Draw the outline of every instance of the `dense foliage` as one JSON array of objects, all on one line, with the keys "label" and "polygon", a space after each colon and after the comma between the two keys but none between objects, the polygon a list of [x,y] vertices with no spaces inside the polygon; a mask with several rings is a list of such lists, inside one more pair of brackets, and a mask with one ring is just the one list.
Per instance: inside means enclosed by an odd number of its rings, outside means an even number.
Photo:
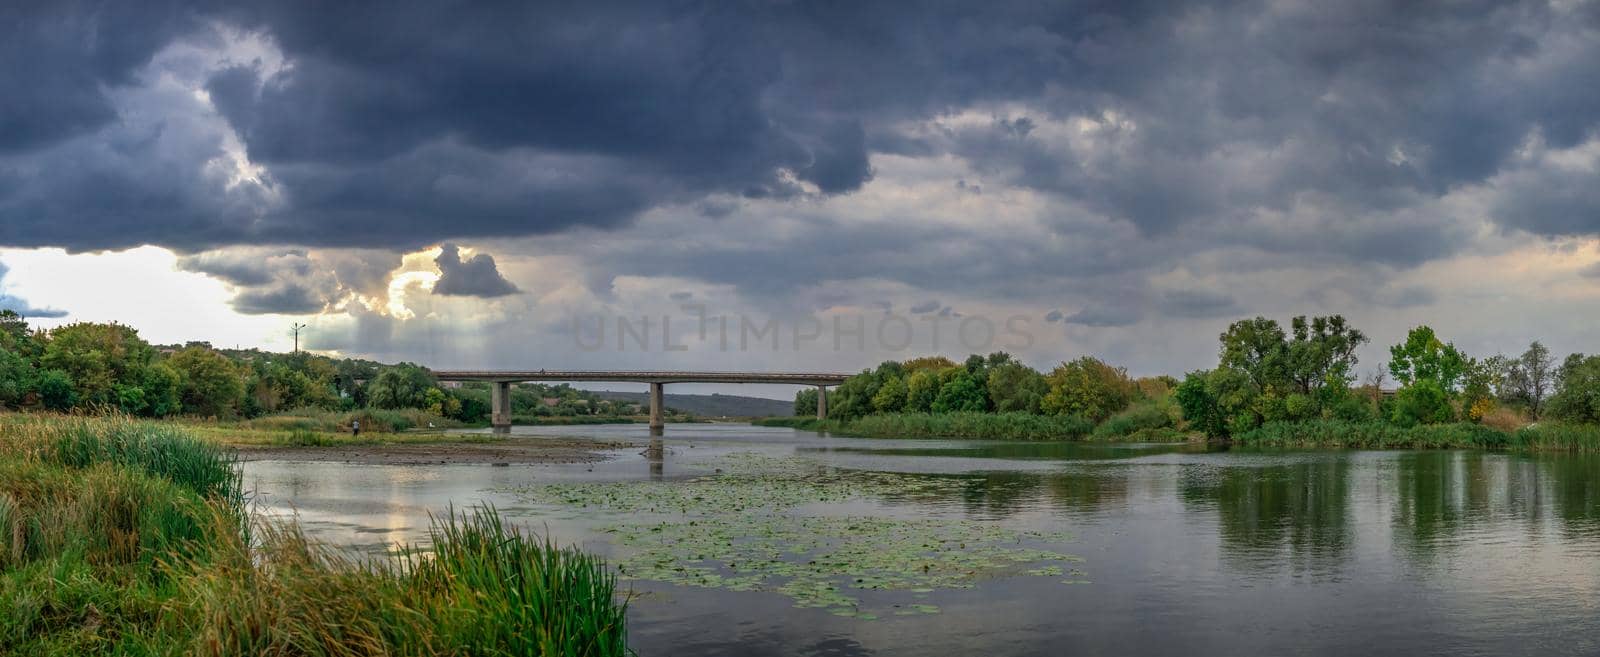
[{"label": "dense foliage", "polygon": [[[1258,445],[1331,445],[1392,447],[1521,447],[1537,449],[1594,449],[1599,443],[1594,425],[1600,423],[1600,356],[1573,355],[1554,368],[1548,348],[1534,341],[1522,355],[1473,358],[1426,326],[1416,327],[1388,350],[1391,359],[1362,385],[1357,386],[1357,351],[1369,338],[1340,316],[1291,318],[1287,330],[1275,320],[1259,316],[1234,322],[1220,335],[1217,367],[1188,373],[1181,382],[1169,377],[1132,378],[1122,369],[1086,355],[1041,374],[1004,353],[970,357],[961,364],[939,357],[885,363],[852,377],[832,392],[826,421],[795,420],[798,426],[858,435],[1006,437],[1171,440],[1196,435]],[[816,391],[805,390],[796,398],[796,416],[810,416],[816,407]],[[1072,418],[1070,423],[1037,423],[1029,417]],[[1561,423],[1526,426],[1542,417]],[[1399,384],[1394,390],[1385,387],[1386,376]]]},{"label": "dense foliage", "polygon": [[[410,363],[388,365],[357,359],[340,359],[304,352],[285,354],[251,350],[216,349],[206,343],[166,346],[148,344],[134,329],[120,324],[75,323],[47,331],[31,329],[25,320],[11,311],[0,311],[0,409],[112,411],[143,417],[186,416],[225,419],[252,418],[285,413],[322,417],[324,411],[347,413],[346,427],[354,411],[415,410],[466,423],[487,420],[490,394],[487,383],[443,388],[426,368]],[[591,393],[562,385],[521,384],[512,389],[513,414],[525,416],[612,416],[638,412],[636,405],[602,400]]]},{"label": "dense foliage", "polygon": [[[1002,351],[985,356],[973,355],[960,364],[942,357],[926,357],[902,362],[888,361],[850,378],[829,393],[827,422],[794,425],[861,435],[958,436],[1018,439],[1079,439],[1093,435],[1106,438],[1138,437],[1168,440],[1181,437],[1176,424],[1181,420],[1170,398],[1176,381],[1167,376],[1134,380],[1124,370],[1087,355],[1061,364],[1045,375]],[[807,388],[796,395],[795,416],[804,417],[815,413],[817,391]]]},{"label": "dense foliage", "polygon": [[[1215,369],[1190,372],[1173,395],[1189,427],[1210,436],[1257,444],[1377,446],[1498,446],[1568,444],[1560,441],[1523,440],[1532,434],[1517,433],[1523,416],[1536,421],[1542,414],[1567,423],[1600,422],[1600,360],[1573,354],[1560,369],[1552,368],[1548,349],[1536,341],[1521,356],[1474,359],[1424,325],[1410,330],[1404,340],[1388,349],[1391,359],[1382,370],[1400,385],[1396,390],[1384,390],[1382,373],[1355,389],[1355,349],[1366,340],[1364,334],[1348,326],[1341,316],[1293,319],[1288,333],[1275,320],[1259,317],[1233,323],[1220,337],[1220,362]],[[1544,429],[1546,436],[1558,429]]]}]

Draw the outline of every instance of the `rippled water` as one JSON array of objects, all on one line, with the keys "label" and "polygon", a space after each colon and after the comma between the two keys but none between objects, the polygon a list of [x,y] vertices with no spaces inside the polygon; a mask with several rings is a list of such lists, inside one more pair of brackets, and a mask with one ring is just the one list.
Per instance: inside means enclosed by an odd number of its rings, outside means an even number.
[{"label": "rippled water", "polygon": [[429,512],[484,501],[557,540],[618,557],[618,548],[601,529],[618,519],[612,514],[549,503],[516,492],[542,483],[591,481],[674,481],[710,473],[730,454],[749,452],[823,462],[844,469],[901,473],[952,480],[940,493],[861,500],[847,511],[895,517],[957,518],[1073,535],[1058,548],[1078,556],[1089,583],[1071,586],[1041,576],[982,579],[973,589],[941,590],[924,596],[940,613],[864,621],[797,607],[784,595],[630,582],[641,595],[630,606],[631,642],[641,655],[1123,655],[1361,654],[1532,655],[1600,654],[1600,457],[1469,452],[1210,451],[1192,446],[1048,444],[865,440],[738,425],[673,425],[654,453],[644,426],[520,427],[520,432],[636,442],[601,464],[494,467],[486,465],[390,466],[262,461],[245,464],[246,482],[270,510],[296,513],[313,536],[371,552],[425,537]]}]

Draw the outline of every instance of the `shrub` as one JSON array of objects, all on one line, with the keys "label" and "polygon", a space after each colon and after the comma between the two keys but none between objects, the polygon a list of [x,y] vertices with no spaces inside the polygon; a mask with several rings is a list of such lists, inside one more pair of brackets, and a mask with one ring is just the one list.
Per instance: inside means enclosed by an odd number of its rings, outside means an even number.
[{"label": "shrub", "polygon": [[1401,427],[1448,422],[1455,417],[1446,390],[1431,380],[1424,379],[1415,382],[1399,390],[1393,400],[1390,419],[1393,423]]},{"label": "shrub", "polygon": [[1177,407],[1169,398],[1142,401],[1109,418],[1094,429],[1093,436],[1099,439],[1141,436],[1164,437],[1170,438],[1174,432],[1166,433],[1158,431],[1164,429],[1175,429],[1177,424]]}]

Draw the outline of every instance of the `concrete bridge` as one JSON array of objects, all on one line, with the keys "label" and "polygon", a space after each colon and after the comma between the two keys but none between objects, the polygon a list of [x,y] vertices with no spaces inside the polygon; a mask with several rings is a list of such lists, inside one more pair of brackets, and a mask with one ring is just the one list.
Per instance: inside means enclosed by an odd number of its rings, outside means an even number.
[{"label": "concrete bridge", "polygon": [[649,384],[650,414],[649,427],[660,430],[664,424],[664,385],[670,383],[743,383],[813,385],[818,387],[817,417],[821,419],[826,417],[826,387],[843,383],[851,375],[834,373],[753,372],[625,371],[543,370],[532,371],[493,370],[435,370],[434,374],[440,381],[474,381],[491,383],[491,424],[497,432],[508,431],[511,424],[510,385],[523,382],[624,382]]}]

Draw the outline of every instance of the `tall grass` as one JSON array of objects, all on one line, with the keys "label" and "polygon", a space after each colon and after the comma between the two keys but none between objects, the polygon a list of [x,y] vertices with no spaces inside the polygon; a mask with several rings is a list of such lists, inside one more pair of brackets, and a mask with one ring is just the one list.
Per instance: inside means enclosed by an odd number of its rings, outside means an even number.
[{"label": "tall grass", "polygon": [[205,498],[242,501],[241,481],[232,457],[226,448],[195,439],[174,425],[148,421],[137,421],[124,417],[94,418],[39,414],[11,414],[0,416],[0,459],[60,466],[70,469],[85,469],[100,464],[119,466],[169,480]]},{"label": "tall grass", "polygon": [[165,426],[120,419],[89,419],[58,416],[0,416],[0,620],[0,654],[268,655],[625,655],[625,605],[615,601],[615,579],[597,559],[529,537],[504,524],[492,507],[434,520],[432,551],[403,547],[400,560],[356,560],[306,539],[297,526],[245,515],[236,469],[227,454]]},{"label": "tall grass", "polygon": [[434,548],[430,559],[412,553],[407,572],[415,588],[433,604],[444,601],[452,614],[476,621],[445,624],[443,638],[451,645],[487,647],[508,654],[564,655],[626,655],[625,604],[614,605],[615,577],[593,557],[523,535],[518,529],[505,525],[491,506],[474,513],[455,516],[453,509],[442,522],[436,518],[430,531]]},{"label": "tall grass", "polygon": [[366,408],[349,411],[332,411],[316,408],[300,408],[244,421],[249,428],[284,430],[298,430],[344,432],[349,430],[352,421],[360,421],[363,432],[393,433],[418,428],[449,428],[461,426],[461,423],[420,409],[388,409]]},{"label": "tall grass", "polygon": [[1537,451],[1600,451],[1600,426],[1553,423],[1541,423],[1520,429],[1511,435],[1510,446]]},{"label": "tall grass", "polygon": [[1311,420],[1296,422],[1270,422],[1250,431],[1232,436],[1234,444],[1254,446],[1293,447],[1342,447],[1374,449],[1504,448],[1510,445],[1510,435],[1486,426],[1468,423],[1423,425],[1407,428],[1378,421],[1356,422],[1337,420]]}]

